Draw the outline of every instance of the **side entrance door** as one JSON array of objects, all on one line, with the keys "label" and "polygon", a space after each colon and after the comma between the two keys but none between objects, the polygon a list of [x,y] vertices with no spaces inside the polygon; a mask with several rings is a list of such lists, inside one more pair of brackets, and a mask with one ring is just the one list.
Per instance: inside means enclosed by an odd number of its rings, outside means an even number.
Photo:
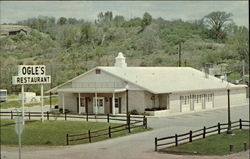
[{"label": "side entrance door", "polygon": [[[80,102],[79,104],[79,99],[77,96],[77,107],[78,113],[86,113],[86,102],[85,97],[80,97]],[[80,108],[79,106],[80,103]]]},{"label": "side entrance door", "polygon": [[115,114],[117,114],[121,113],[121,98],[115,98]]},{"label": "side entrance door", "polygon": [[96,100],[97,102],[97,113],[100,114],[104,114],[104,97],[97,97],[97,101],[95,97],[94,96],[93,101],[93,111],[95,114],[96,110]]}]

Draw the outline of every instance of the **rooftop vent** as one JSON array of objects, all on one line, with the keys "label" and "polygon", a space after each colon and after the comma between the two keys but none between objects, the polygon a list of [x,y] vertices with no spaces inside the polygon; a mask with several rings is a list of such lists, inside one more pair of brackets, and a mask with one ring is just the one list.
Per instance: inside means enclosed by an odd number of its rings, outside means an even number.
[{"label": "rooftop vent", "polygon": [[127,62],[126,64],[125,57],[124,58],[123,53],[119,52],[117,57],[114,59],[116,59],[115,63],[115,67],[121,67],[119,68],[127,67]]}]

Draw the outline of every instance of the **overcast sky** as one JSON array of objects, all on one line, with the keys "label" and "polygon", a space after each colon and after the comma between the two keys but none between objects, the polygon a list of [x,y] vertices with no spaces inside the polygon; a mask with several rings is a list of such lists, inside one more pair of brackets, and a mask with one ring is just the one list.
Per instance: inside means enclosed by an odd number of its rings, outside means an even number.
[{"label": "overcast sky", "polygon": [[134,2],[130,1],[104,1],[106,2],[98,1],[80,1],[76,2],[68,1],[56,1],[50,2],[48,1],[42,2],[37,1],[33,2],[29,1],[25,2],[25,1],[14,2],[0,1],[1,9],[1,23],[12,23],[29,18],[41,16],[52,16],[57,18],[62,17],[74,17],[78,19],[92,20],[96,19],[98,12],[112,11],[114,15],[122,15],[127,18],[142,17],[144,12],[148,12],[155,18],[161,17],[167,20],[179,19],[188,20],[200,19],[201,18],[213,11],[223,11],[232,13],[234,22],[238,25],[248,26],[248,1],[175,1],[145,1],[147,2],[139,1]]}]

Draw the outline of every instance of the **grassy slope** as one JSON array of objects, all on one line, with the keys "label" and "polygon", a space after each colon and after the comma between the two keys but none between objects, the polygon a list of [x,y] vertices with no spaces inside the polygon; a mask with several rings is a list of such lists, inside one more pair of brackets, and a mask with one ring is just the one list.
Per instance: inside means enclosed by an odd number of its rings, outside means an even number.
[{"label": "grassy slope", "polygon": [[182,152],[196,152],[203,155],[223,155],[230,154],[229,150],[229,146],[230,144],[234,145],[234,150],[232,153],[243,151],[243,143],[246,142],[249,146],[249,130],[233,130],[233,135],[228,135],[224,133],[220,135],[216,135],[210,136],[204,139],[201,139],[194,141],[191,143],[184,144],[177,147],[166,148],[166,150],[172,150]]},{"label": "grassy slope", "polygon": [[[39,121],[26,121],[24,131],[22,135],[22,143],[25,145],[66,145],[66,134],[85,133],[89,130],[93,130],[91,131],[108,128],[108,126],[116,126],[120,124],[103,123],[97,122],[90,122],[56,121],[44,121],[46,122],[42,123]],[[18,144],[18,140],[17,136],[15,132],[15,128],[14,120],[1,120],[1,144],[12,145],[16,145]],[[113,134],[112,137],[122,136],[128,134],[127,131],[121,131],[123,132]],[[133,130],[132,129],[132,133],[140,132],[146,130],[143,128],[137,128]],[[107,134],[106,137],[100,137],[92,140],[93,142],[103,140],[108,138]],[[82,141],[71,143],[69,144],[86,143],[89,141],[87,139],[86,141]],[[7,124],[12,124],[13,125],[9,125]]]}]

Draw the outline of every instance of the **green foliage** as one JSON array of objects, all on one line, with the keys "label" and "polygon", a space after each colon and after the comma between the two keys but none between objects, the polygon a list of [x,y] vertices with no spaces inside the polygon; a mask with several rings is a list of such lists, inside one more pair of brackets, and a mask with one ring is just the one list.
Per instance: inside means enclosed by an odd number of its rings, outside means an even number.
[{"label": "green foliage", "polygon": [[60,25],[62,25],[66,24],[67,20],[65,17],[60,17],[57,23]]},{"label": "green foliage", "polygon": [[[228,17],[220,18],[215,20],[224,20],[222,26],[219,31],[226,35],[222,39],[216,40],[216,34],[210,31],[213,27],[208,25],[209,18],[213,17],[212,13],[204,18],[191,21],[184,21],[180,19],[168,21],[161,18],[153,19],[149,13],[145,13],[142,18],[135,17],[127,20],[121,15],[115,15],[110,11],[99,13],[94,24],[81,19],[69,18],[65,20],[64,17],[57,19],[53,17],[42,17],[32,18],[18,22],[21,25],[27,26],[28,35],[16,35],[0,38],[0,57],[1,75],[0,79],[4,85],[0,88],[7,88],[9,92],[20,92],[20,86],[12,86],[10,78],[16,74],[16,70],[17,64],[38,64],[53,65],[53,86],[56,86],[96,66],[112,66],[116,57],[118,52],[123,52],[127,58],[128,66],[178,66],[178,43],[182,41],[182,61],[187,60],[189,66],[199,69],[206,63],[218,63],[223,62],[229,65],[228,72],[238,72],[242,73],[242,66],[238,63],[245,59],[246,74],[249,74],[249,50],[248,46],[249,42],[249,30],[245,27],[238,26],[230,22],[230,14],[226,13],[219,14],[227,14]],[[35,86],[29,86],[30,91],[39,91],[39,88]]]},{"label": "green foliage", "polygon": [[143,16],[142,23],[141,21],[141,26],[143,30],[147,27],[146,26],[150,25],[152,22],[152,17],[149,13],[145,12]]},{"label": "green foliage", "polygon": [[226,36],[226,33],[224,31],[225,25],[226,27],[227,22],[232,22],[232,18],[231,20],[232,15],[231,13],[227,13],[222,11],[216,11],[218,12],[213,12],[205,16],[204,19],[205,23],[209,29],[209,37],[214,39],[218,41],[221,40],[225,40]]}]

